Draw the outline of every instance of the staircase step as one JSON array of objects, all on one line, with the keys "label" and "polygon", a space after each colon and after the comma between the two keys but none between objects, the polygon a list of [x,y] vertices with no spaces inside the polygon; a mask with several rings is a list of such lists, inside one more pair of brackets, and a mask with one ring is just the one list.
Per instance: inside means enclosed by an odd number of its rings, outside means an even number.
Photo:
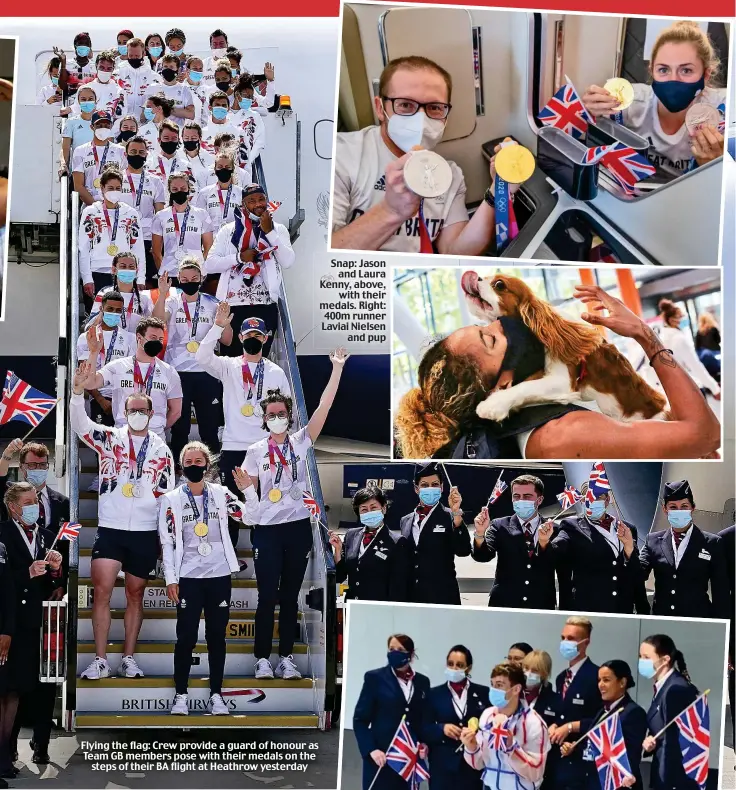
[{"label": "staircase step", "polygon": [[[97,527],[97,521],[96,514],[93,519],[91,515],[97,507],[90,503],[86,503],[86,510],[83,503],[79,506],[82,508],[81,517],[77,519],[83,528],[80,533],[79,540],[80,551],[83,549],[90,549],[93,545]],[[251,530],[242,526],[239,532],[237,550],[252,550],[251,535]]]},{"label": "staircase step", "polygon": [[94,712],[76,713],[76,728],[153,728],[160,729],[171,728],[179,730],[186,728],[210,728],[214,727],[239,728],[245,727],[256,728],[316,728],[319,724],[318,715],[299,712],[285,712],[278,713],[254,712],[246,715],[236,714],[225,716],[214,716],[206,714],[191,714],[185,717],[174,716],[164,713],[135,712],[117,715],[103,712]]},{"label": "staircase step", "polygon": [[[239,559],[246,560],[247,566],[244,571],[241,571],[237,578],[248,579],[255,579],[255,569],[253,559],[253,549],[238,549],[236,553]],[[91,558],[92,546],[88,547],[80,548],[79,553],[80,559],[78,573],[86,578],[91,575]]]}]

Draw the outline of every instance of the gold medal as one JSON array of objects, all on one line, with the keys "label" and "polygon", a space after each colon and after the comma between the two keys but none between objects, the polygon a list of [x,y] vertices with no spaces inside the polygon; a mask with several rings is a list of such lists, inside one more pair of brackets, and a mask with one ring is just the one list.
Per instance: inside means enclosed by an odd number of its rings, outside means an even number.
[{"label": "gold medal", "polygon": [[194,340],[190,341],[186,344],[186,350],[191,353],[195,353],[198,349],[200,344],[197,341]]},{"label": "gold medal", "polygon": [[241,414],[247,417],[254,415],[254,408],[251,404],[247,403],[241,407]]},{"label": "gold medal", "polygon": [[117,254],[119,250],[118,246],[114,244],[110,244],[107,248],[107,253],[112,256],[116,255]]},{"label": "gold medal", "polygon": [[272,488],[269,492],[268,496],[270,501],[274,503],[279,502],[282,497],[282,492],[276,488]]},{"label": "gold medal", "polygon": [[122,485],[122,492],[124,496],[129,498],[133,497],[134,493],[134,485],[130,482]]},{"label": "gold medal", "polygon": [[209,530],[207,524],[203,522],[200,522],[194,525],[194,532],[196,536],[200,537],[204,537],[208,534]]},{"label": "gold medal", "polygon": [[531,177],[535,169],[535,158],[529,150],[517,144],[503,146],[495,156],[495,169],[500,178],[511,184],[521,184]]},{"label": "gold medal", "polygon": [[634,92],[633,87],[628,80],[621,78],[610,78],[603,86],[605,90],[618,100],[618,105],[612,110],[616,113],[629,107],[632,103],[634,99]]},{"label": "gold medal", "polygon": [[94,179],[93,184],[95,188],[100,188],[101,184],[101,180],[99,177]]}]

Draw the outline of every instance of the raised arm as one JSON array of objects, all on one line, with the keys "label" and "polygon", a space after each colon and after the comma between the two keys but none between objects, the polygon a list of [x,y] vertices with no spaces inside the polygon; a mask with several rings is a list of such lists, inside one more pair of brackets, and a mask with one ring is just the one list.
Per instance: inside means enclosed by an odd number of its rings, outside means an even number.
[{"label": "raised arm", "polygon": [[310,419],[307,427],[310,438],[314,444],[323,428],[336,394],[345,364],[349,356],[344,348],[339,348],[329,354],[333,365],[332,373],[327,385],[324,390],[317,408]]},{"label": "raised arm", "polygon": [[87,378],[84,382],[84,389],[91,390],[97,390],[104,385],[104,377],[99,371],[95,373],[95,363],[102,347],[102,342],[97,333],[97,324],[92,324],[86,331],[86,337],[89,354],[88,360],[89,365]]},{"label": "raised arm", "polygon": [[88,361],[81,361],[73,378],[72,395],[70,399],[70,412],[72,429],[82,440],[86,444],[99,455],[103,455],[106,436],[112,430],[92,421],[87,415],[85,410],[83,393],[86,386],[86,382],[90,376],[92,367]]},{"label": "raised arm", "polygon": [[230,327],[232,316],[229,305],[225,300],[218,304],[214,324],[203,339],[195,355],[195,359],[209,373],[222,381],[226,376],[227,364],[224,359],[215,355],[214,350],[217,342],[223,334],[225,329]]},{"label": "raised arm", "polygon": [[169,296],[171,284],[171,279],[166,272],[159,275],[158,282],[158,292],[152,315],[168,324],[170,316],[170,314],[166,309],[166,303]]}]

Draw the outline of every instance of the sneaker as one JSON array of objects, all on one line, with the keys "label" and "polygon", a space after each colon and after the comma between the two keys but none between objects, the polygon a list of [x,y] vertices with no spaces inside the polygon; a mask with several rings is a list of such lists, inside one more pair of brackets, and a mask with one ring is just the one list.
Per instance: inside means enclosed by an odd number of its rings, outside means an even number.
[{"label": "sneaker", "polygon": [[274,675],[273,672],[273,668],[269,660],[261,657],[257,662],[255,666],[255,679],[273,679]]},{"label": "sneaker", "polygon": [[97,493],[99,490],[99,475],[95,475],[92,481],[86,490],[89,492],[93,492]]},{"label": "sneaker", "polygon": [[90,664],[81,674],[82,678],[90,680],[97,680],[110,677],[114,674],[106,658],[96,656]]},{"label": "sneaker", "polygon": [[137,664],[133,656],[123,656],[118,673],[121,677],[131,678],[144,677],[144,674]]},{"label": "sneaker", "polygon": [[292,679],[300,679],[301,675],[297,668],[292,655],[287,656],[280,656],[280,662],[275,671],[276,676],[287,680]]},{"label": "sneaker", "polygon": [[188,706],[187,702],[188,698],[188,694],[176,694],[170,711],[170,715],[189,715]]},{"label": "sneaker", "polygon": [[220,693],[211,694],[210,701],[212,715],[218,716],[219,715],[229,715],[229,710]]}]

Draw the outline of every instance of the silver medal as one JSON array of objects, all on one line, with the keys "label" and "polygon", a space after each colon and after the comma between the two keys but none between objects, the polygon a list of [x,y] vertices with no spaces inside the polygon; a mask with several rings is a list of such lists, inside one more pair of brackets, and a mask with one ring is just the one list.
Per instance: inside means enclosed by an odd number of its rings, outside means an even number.
[{"label": "silver medal", "polygon": [[289,494],[293,500],[299,500],[302,496],[302,489],[296,484],[294,484],[289,491]]},{"label": "silver medal", "polygon": [[403,169],[405,183],[410,190],[422,198],[435,198],[448,192],[452,183],[453,176],[450,164],[434,151],[421,150],[413,152]]},{"label": "silver medal", "polygon": [[137,498],[141,498],[142,497],[144,493],[143,486],[139,484],[135,484],[133,488],[133,496]]},{"label": "silver medal", "polygon": [[685,119],[685,123],[688,131],[692,133],[697,131],[706,126],[717,129],[721,119],[721,115],[717,108],[705,102],[698,102],[690,106],[687,111]]},{"label": "silver medal", "polygon": [[212,545],[207,542],[200,542],[197,549],[199,554],[204,557],[209,556],[212,552]]},{"label": "silver medal", "polygon": [[176,250],[175,255],[175,259],[179,261],[180,261],[184,258],[187,253],[187,251],[182,247],[178,247]]}]

